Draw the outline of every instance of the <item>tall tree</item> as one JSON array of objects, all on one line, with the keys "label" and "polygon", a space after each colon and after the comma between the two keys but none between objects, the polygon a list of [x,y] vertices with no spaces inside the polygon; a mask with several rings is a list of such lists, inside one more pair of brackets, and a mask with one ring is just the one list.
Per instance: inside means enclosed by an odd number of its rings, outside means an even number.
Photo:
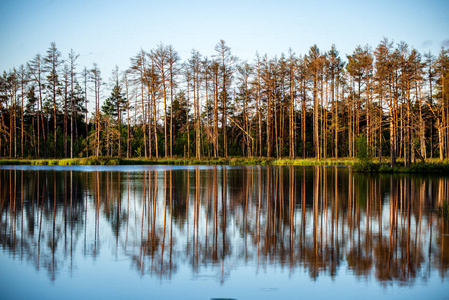
[{"label": "tall tree", "polygon": [[[433,87],[435,79],[435,71],[434,67],[435,63],[435,58],[430,51],[429,52],[424,54],[425,64],[425,71],[429,86],[427,99],[430,107],[433,107]],[[433,157],[434,149],[434,144],[433,146],[434,138],[434,118],[431,117],[429,121],[430,121],[430,129],[429,127],[430,135],[430,149],[429,153],[431,158]]]},{"label": "tall tree", "polygon": [[194,110],[194,116],[195,138],[195,154],[197,159],[201,159],[201,139],[200,116],[200,95],[201,69],[201,56],[197,50],[192,50],[191,57],[188,62],[188,66],[191,76],[187,79],[191,79],[193,81],[188,80],[186,84],[190,84],[193,90]]},{"label": "tall tree", "polygon": [[151,51],[150,56],[151,59],[154,63],[158,71],[159,76],[161,80],[164,112],[164,157],[167,157],[169,153],[168,146],[168,134],[167,129],[168,131],[167,108],[167,78],[169,78],[169,74],[167,74],[169,70],[169,48],[163,44],[159,44],[156,49]]},{"label": "tall tree", "polygon": [[[70,70],[70,90],[71,88],[70,97],[70,105],[71,109],[70,128],[71,132],[70,135],[70,157],[73,158],[73,151],[74,131],[74,123],[77,113],[75,109],[73,96],[74,98],[74,86],[76,79],[76,61],[80,55],[75,53],[73,49],[71,49],[68,56],[69,56]],[[87,123],[87,118],[86,121]]]},{"label": "tall tree", "polygon": [[[38,93],[38,102],[37,109],[41,118],[41,126],[39,126],[39,120],[37,120],[37,145],[38,143],[37,152],[37,157],[40,157],[40,130],[42,130],[43,145],[47,144],[46,143],[46,136],[44,123],[43,104],[43,89],[45,85],[43,81],[43,60],[40,54],[37,54],[28,64],[28,68],[30,72],[31,78],[34,83],[37,87]],[[47,152],[47,147],[44,147],[45,157]]]},{"label": "tall tree", "polygon": [[245,61],[241,64],[237,66],[238,78],[240,83],[239,90],[236,101],[240,101],[243,109],[237,109],[242,112],[241,124],[238,124],[235,120],[236,125],[242,132],[242,138],[243,142],[242,153],[249,157],[253,155],[254,149],[253,150],[254,145],[253,140],[254,140],[250,132],[250,119],[249,112],[251,101],[252,96],[252,92],[249,85],[250,77],[253,71],[251,66]]},{"label": "tall tree", "polygon": [[438,100],[437,124],[440,160],[444,160],[444,156],[449,157],[449,149],[448,145],[449,141],[449,120],[448,122],[449,114],[449,50],[443,48],[440,52],[435,62],[437,98]]},{"label": "tall tree", "polygon": [[31,85],[27,92],[26,96],[27,100],[26,109],[25,107],[24,115],[31,117],[31,122],[26,124],[31,127],[30,136],[30,140],[31,148],[35,151],[31,152],[31,149],[28,149],[28,155],[34,152],[34,157],[39,157],[38,150],[39,146],[36,141],[36,129],[38,128],[39,120],[38,110],[37,110],[36,106],[38,103],[38,99],[35,93],[35,89],[34,85]]},{"label": "tall tree", "polygon": [[389,113],[388,113],[390,140],[390,163],[391,167],[394,167],[396,163],[396,142],[397,138],[396,119],[396,112],[395,73],[396,64],[394,60],[393,47],[393,43],[384,38],[376,48],[374,53],[376,58],[375,66],[376,70],[376,79],[378,86],[377,91],[381,104],[385,98]]},{"label": "tall tree", "polygon": [[310,48],[308,55],[304,58],[306,62],[308,71],[312,79],[313,84],[312,89],[313,113],[313,145],[315,153],[316,158],[320,159],[320,154],[321,152],[319,140],[319,101],[318,97],[320,86],[320,82],[322,77],[323,63],[323,58],[318,47],[315,45]]},{"label": "tall tree", "polygon": [[341,59],[335,45],[332,45],[331,50],[329,50],[327,55],[328,61],[329,74],[331,82],[331,92],[332,114],[332,120],[334,147],[334,157],[338,157],[338,136],[339,132],[338,103],[338,83],[344,64]]},{"label": "tall tree", "polygon": [[218,44],[215,46],[215,50],[217,53],[216,58],[220,61],[221,79],[222,86],[221,87],[221,96],[223,107],[222,125],[223,127],[223,145],[224,157],[228,157],[227,125],[227,120],[228,116],[227,113],[227,109],[229,98],[228,90],[232,82],[233,67],[237,60],[237,57],[232,56],[230,47],[227,46],[225,40],[220,40]]},{"label": "tall tree", "polygon": [[68,157],[67,150],[67,140],[68,130],[67,126],[68,114],[68,102],[70,83],[70,70],[68,65],[64,63],[63,72],[63,77],[62,81],[63,85],[63,102],[64,100],[63,109],[63,138],[64,158]]},{"label": "tall tree", "polygon": [[44,59],[45,65],[45,69],[47,73],[47,77],[51,98],[53,105],[53,118],[54,140],[54,147],[53,156],[57,158],[57,91],[60,85],[59,76],[59,67],[63,62],[60,51],[56,47],[55,41],[54,43],[53,41],[47,51],[47,55]]},{"label": "tall tree", "polygon": [[[169,74],[170,96],[170,107],[174,106],[173,105],[174,94],[174,90],[176,87],[176,77],[178,73],[178,62],[180,59],[177,52],[174,50],[173,46],[169,45],[167,50],[168,52],[168,62]],[[174,138],[173,135],[173,111],[171,108],[170,119],[170,157],[173,157],[173,142]]]},{"label": "tall tree", "polygon": [[295,104],[297,80],[298,58],[296,57],[294,52],[290,48],[289,53],[288,62],[289,84],[290,95],[289,96],[289,157],[293,159],[296,155],[296,123]]},{"label": "tall tree", "polygon": [[219,63],[217,60],[213,60],[209,67],[212,75],[213,105],[213,138],[214,158],[217,158],[219,154],[219,142],[218,135],[219,137],[218,128],[218,118],[219,102],[218,98],[219,90]]},{"label": "tall tree", "polygon": [[29,80],[27,71],[23,65],[21,65],[18,70],[18,76],[21,92],[20,96],[21,98],[20,112],[21,120],[21,156],[23,159],[24,155],[24,100],[26,92],[26,87]]},{"label": "tall tree", "polygon": [[122,143],[121,138],[121,127],[122,123],[121,119],[122,113],[126,109],[127,105],[127,100],[124,93],[122,92],[122,88],[120,82],[120,76],[118,66],[113,69],[111,79],[113,86],[110,97],[106,98],[101,110],[115,122],[117,127],[116,131],[117,135],[117,156],[121,157],[122,153],[121,146]]},{"label": "tall tree", "polygon": [[[144,87],[146,83],[148,86],[148,80],[146,80],[147,76],[146,63],[146,58],[147,54],[142,48],[135,56],[131,58],[131,62],[130,73],[136,77],[135,81],[137,82],[140,88],[141,107],[142,113],[142,125],[143,137],[144,157],[147,158],[147,153],[146,132],[146,124],[145,103],[144,98],[145,100],[145,92]],[[151,148],[150,151],[151,153]]]},{"label": "tall tree", "polygon": [[[89,132],[88,127],[88,106],[87,87],[88,81],[90,73],[90,70],[87,69],[87,67],[84,67],[82,74],[84,87],[85,113],[85,140],[87,143],[88,139]],[[89,148],[87,144],[85,154],[87,158],[89,155]]]},{"label": "tall tree", "polygon": [[94,62],[93,67],[90,71],[91,80],[93,81],[94,85],[94,98],[95,102],[94,125],[95,129],[94,133],[95,139],[94,137],[94,142],[95,156],[100,156],[100,137],[101,125],[100,120],[101,122],[100,101],[100,95],[101,87],[103,83],[101,75],[101,71],[96,63]]}]

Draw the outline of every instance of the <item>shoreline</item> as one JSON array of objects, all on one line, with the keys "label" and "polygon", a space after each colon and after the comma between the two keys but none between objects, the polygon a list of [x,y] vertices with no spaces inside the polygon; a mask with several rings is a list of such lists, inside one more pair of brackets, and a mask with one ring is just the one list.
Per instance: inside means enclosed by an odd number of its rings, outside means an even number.
[{"label": "shoreline", "polygon": [[449,160],[441,161],[435,159],[424,163],[413,163],[408,167],[403,167],[403,162],[399,161],[394,168],[390,167],[388,163],[361,162],[355,158],[331,158],[319,160],[314,158],[306,158],[308,159],[297,158],[293,159],[287,158],[248,157],[210,158],[197,159],[193,158],[160,158],[156,159],[134,158],[128,159],[124,158],[104,157],[89,157],[85,158],[63,159],[0,159],[0,165],[51,165],[68,166],[75,165],[79,166],[100,165],[284,165],[307,166],[321,165],[330,166],[349,166],[354,172],[365,173],[428,173],[449,174]]},{"label": "shoreline", "polygon": [[62,159],[0,159],[0,165],[61,165],[65,166],[70,165],[305,165],[345,165],[350,166],[356,164],[356,159],[347,158],[318,160],[313,158],[303,159],[276,158],[258,157],[248,157],[211,158],[196,159],[194,158],[160,158],[156,159],[142,158],[133,158],[129,159],[123,158],[99,157],[88,157],[86,158]]}]

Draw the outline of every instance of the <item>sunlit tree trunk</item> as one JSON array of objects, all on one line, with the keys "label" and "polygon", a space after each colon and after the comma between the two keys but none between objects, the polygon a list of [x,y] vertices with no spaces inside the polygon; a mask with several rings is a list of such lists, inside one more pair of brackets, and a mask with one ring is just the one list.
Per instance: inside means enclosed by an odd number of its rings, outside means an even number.
[{"label": "sunlit tree trunk", "polygon": [[[70,66],[70,78],[71,84],[70,82],[71,90],[70,95],[71,117],[71,121],[70,129],[71,127],[70,142],[70,157],[73,158],[73,154],[74,128],[74,122],[77,120],[73,118],[76,116],[75,107],[73,102],[74,88],[75,79],[76,73],[75,74],[76,61],[79,56],[79,55],[74,53],[73,49],[72,49],[69,54]],[[86,119],[86,125],[87,123],[87,117]]]},{"label": "sunlit tree trunk", "polygon": [[67,138],[68,130],[67,126],[68,112],[68,106],[67,108],[68,102],[69,78],[69,70],[68,65],[64,65],[63,81],[64,85],[64,96],[63,94],[64,100],[64,104],[63,125],[63,140],[64,158],[68,157],[67,150]]},{"label": "sunlit tree trunk", "polygon": [[296,151],[295,146],[295,137],[296,133],[295,122],[295,110],[296,84],[295,79],[296,59],[291,51],[290,53],[289,62],[289,82],[290,86],[289,87],[290,91],[289,124],[289,156],[291,159],[295,158]]},{"label": "sunlit tree trunk", "polygon": [[[39,97],[38,106],[37,110],[39,113],[41,121],[41,126],[39,126],[39,120],[37,120],[37,145],[38,143],[37,152],[37,157],[40,157],[40,129],[42,129],[42,134],[43,144],[46,145],[46,135],[44,122],[43,105],[42,88],[43,90],[42,74],[43,70],[41,54],[37,54],[32,61],[28,62],[28,68],[29,68],[34,80],[37,85]],[[46,156],[47,151],[47,147],[44,147],[44,155]]]},{"label": "sunlit tree trunk", "polygon": [[178,54],[171,45],[169,46],[168,47],[168,56],[169,70],[169,74],[170,80],[169,78],[170,86],[170,108],[171,106],[170,113],[170,157],[173,157],[173,144],[174,140],[173,131],[173,98],[175,85],[176,65],[180,58],[179,58]]}]

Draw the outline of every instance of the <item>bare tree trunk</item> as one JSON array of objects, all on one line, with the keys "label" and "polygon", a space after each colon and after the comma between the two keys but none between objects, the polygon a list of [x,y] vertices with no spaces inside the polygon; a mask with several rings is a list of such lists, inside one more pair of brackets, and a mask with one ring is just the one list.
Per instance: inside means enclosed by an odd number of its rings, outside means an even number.
[{"label": "bare tree trunk", "polygon": [[304,159],[306,156],[306,103],[305,84],[305,75],[303,75],[303,79],[301,81],[301,88],[302,102],[301,115],[302,113],[301,120],[302,134],[301,138],[302,142],[302,158]]},{"label": "bare tree trunk", "polygon": [[313,141],[315,154],[315,158],[320,159],[319,142],[319,134],[318,130],[319,126],[318,105],[317,93],[318,87],[317,88],[318,83],[317,74],[315,74],[313,80]]},{"label": "bare tree trunk", "polygon": [[173,144],[174,140],[173,133],[173,102],[174,86],[175,84],[174,80],[175,72],[174,73],[175,64],[179,59],[179,58],[176,52],[170,45],[169,47],[169,63],[170,85],[170,108],[171,106],[170,113],[170,157],[173,157]]},{"label": "bare tree trunk", "polygon": [[85,125],[86,134],[85,138],[86,144],[86,157],[90,156],[89,155],[88,134],[88,112],[87,105],[88,101],[87,96],[87,80],[88,72],[86,67],[85,67],[82,74],[84,78],[84,91],[85,109]]},{"label": "bare tree trunk", "polygon": [[22,64],[20,68],[21,82],[21,156],[23,159],[24,155],[24,88],[26,77],[25,70]]},{"label": "bare tree trunk", "polygon": [[214,157],[217,158],[219,154],[218,133],[218,65],[214,62],[212,67],[213,77],[213,81],[214,113],[214,128],[213,133],[214,153]]},{"label": "bare tree trunk", "polygon": [[130,114],[129,105],[130,101],[129,94],[129,86],[128,79],[126,73],[125,74],[125,82],[126,96],[126,100],[127,108],[126,106],[127,120],[127,136],[126,153],[126,157],[129,158],[130,152],[129,154],[130,146]]},{"label": "bare tree trunk", "polygon": [[416,86],[416,92],[418,97],[419,113],[419,129],[420,145],[420,149],[421,157],[423,160],[427,159],[426,147],[425,134],[425,126],[422,113],[422,99],[421,88],[421,84],[419,81]]},{"label": "bare tree trunk", "polygon": [[258,124],[258,132],[259,152],[259,157],[263,156],[262,155],[262,130],[261,111],[261,83],[260,76],[261,78],[260,69],[260,61],[258,56],[257,58],[257,104]]},{"label": "bare tree trunk", "polygon": [[190,77],[188,73],[187,76],[187,108],[186,113],[187,131],[187,136],[188,144],[187,148],[188,152],[188,157],[190,160],[190,139],[189,116],[190,95],[189,85],[190,83]]},{"label": "bare tree trunk", "polygon": [[[148,156],[147,152],[146,131],[146,116],[145,111],[144,94],[143,79],[142,77],[140,86],[141,88],[141,97],[142,115],[142,119],[143,125],[142,123],[143,131],[143,139],[144,153],[144,157],[147,158]],[[149,150],[151,153],[151,148]],[[144,70],[141,72],[145,72]]]},{"label": "bare tree trunk", "polygon": [[391,77],[389,80],[390,97],[389,110],[390,118],[389,119],[390,125],[390,164],[392,168],[395,167],[396,163],[396,154],[395,150],[396,136],[395,131],[396,133],[395,126],[395,118],[394,103],[395,101],[393,95],[393,91],[391,83]]},{"label": "bare tree trunk", "polygon": [[[74,122],[76,122],[76,119],[74,119],[74,116],[76,116],[75,107],[74,108],[73,97],[74,89],[75,69],[75,62],[79,55],[75,55],[72,49],[70,53],[69,52],[70,65],[71,91],[70,96],[71,116],[70,120],[71,124],[70,126],[71,130],[70,140],[70,157],[73,158],[73,150],[74,130]],[[87,124],[87,119],[86,122]]]},{"label": "bare tree trunk", "polygon": [[153,96],[152,94],[153,102],[153,129],[155,148],[155,154],[156,158],[159,158],[158,140],[157,131],[157,116],[156,97],[156,92],[153,88]]},{"label": "bare tree trunk", "polygon": [[295,91],[294,70],[293,57],[291,57],[290,72],[290,99],[289,130],[289,146],[290,151],[289,155],[291,159],[295,158],[295,128],[294,124],[295,120],[295,112],[294,110],[295,104],[294,100],[295,96]]},{"label": "bare tree trunk", "polygon": [[68,91],[68,86],[69,82],[68,77],[69,76],[67,66],[66,64],[64,67],[64,107],[63,126],[63,142],[64,154],[64,158],[67,158],[67,135],[68,131],[67,126],[67,111]]},{"label": "bare tree trunk", "polygon": [[[276,88],[277,82],[277,76],[274,74],[272,90],[274,95],[273,103],[274,111],[274,121],[275,143],[276,154],[276,158],[279,158],[279,146],[278,127],[277,106],[277,92]],[[274,73],[277,71],[275,70],[274,70]]]},{"label": "bare tree trunk", "polygon": [[272,116],[271,97],[271,89],[270,82],[271,78],[267,78],[268,82],[267,85],[268,89],[267,94],[267,120],[266,124],[267,130],[266,128],[267,140],[267,157],[271,157],[272,155],[272,136],[271,129],[272,123],[271,125],[272,120]]},{"label": "bare tree trunk", "polygon": [[339,84],[337,81],[336,88],[336,98],[334,101],[335,91],[334,82],[333,80],[332,87],[332,101],[334,104],[334,148],[334,157],[338,159],[338,142],[339,124],[338,111],[339,91]]},{"label": "bare tree trunk", "polygon": [[167,110],[166,83],[165,72],[163,63],[162,62],[161,71],[161,77],[163,89],[164,112],[164,157],[167,157],[169,152],[168,151],[168,144],[167,131],[168,127],[167,118]]},{"label": "bare tree trunk", "polygon": [[438,135],[439,153],[439,157],[440,161],[443,161],[444,157],[443,139],[443,134],[442,123],[438,118],[437,121]]}]

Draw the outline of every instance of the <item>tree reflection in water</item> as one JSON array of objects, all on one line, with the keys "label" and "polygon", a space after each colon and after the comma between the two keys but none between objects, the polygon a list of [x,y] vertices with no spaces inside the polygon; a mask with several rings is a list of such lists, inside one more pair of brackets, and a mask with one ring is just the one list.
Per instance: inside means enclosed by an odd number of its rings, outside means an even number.
[{"label": "tree reflection in water", "polygon": [[306,270],[313,281],[319,276],[338,276],[339,269],[345,265],[355,277],[373,277],[383,284],[397,283],[411,285],[418,279],[426,280],[435,268],[443,279],[447,276],[449,264],[448,222],[435,214],[435,210],[449,195],[448,177],[372,175],[353,174],[348,168],[334,167],[255,166],[237,167],[215,167],[151,168],[137,172],[132,170],[83,172],[71,170],[59,171],[48,169],[30,170],[0,169],[0,244],[13,257],[31,263],[37,270],[45,269],[53,281],[61,270],[73,272],[77,259],[84,256],[96,257],[112,250],[116,258],[129,259],[133,268],[143,276],[147,274],[169,279],[175,276],[180,264],[188,264],[195,276],[200,276],[206,270],[214,270],[218,279],[223,282],[241,265],[254,265],[254,273],[274,265],[293,273]]}]

